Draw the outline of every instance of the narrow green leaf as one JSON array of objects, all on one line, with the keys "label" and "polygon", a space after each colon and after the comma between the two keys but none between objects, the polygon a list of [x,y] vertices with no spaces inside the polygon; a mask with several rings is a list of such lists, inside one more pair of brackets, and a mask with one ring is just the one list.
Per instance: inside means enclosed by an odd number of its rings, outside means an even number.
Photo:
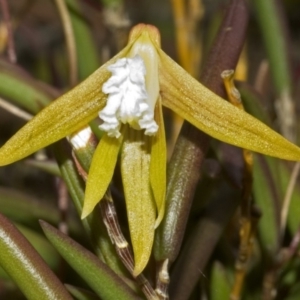
[{"label": "narrow green leaf", "polygon": [[0,95],[10,100],[14,103],[26,109],[32,113],[36,113],[44,107],[49,104],[52,98],[57,97],[58,93],[57,91],[42,83],[34,79],[27,73],[22,69],[18,67],[14,64],[11,64],[4,60],[0,60]]},{"label": "narrow green leaf", "polygon": [[210,283],[209,282],[210,298],[212,300],[217,300],[230,299],[230,296],[231,286],[226,275],[226,273],[224,267],[217,260],[212,266],[212,271]]},{"label": "narrow green leaf", "polygon": [[284,91],[291,91],[292,80],[289,57],[290,53],[288,48],[286,32],[286,28],[284,28],[283,14],[281,12],[282,6],[280,5],[280,1],[266,0],[254,0],[252,5],[255,8],[257,17],[266,48],[271,70],[271,74],[278,94],[276,95],[281,96]]},{"label": "narrow green leaf", "polygon": [[[58,210],[51,202],[41,201],[38,199],[28,195],[23,192],[22,193],[12,189],[4,187],[0,187],[0,212],[14,221],[30,227],[40,229],[38,222],[38,219],[43,219],[53,224],[58,224],[61,218],[60,212]],[[81,228],[76,219],[71,216],[68,220],[68,227],[71,233],[74,234],[80,232]]]},{"label": "narrow green leaf", "polygon": [[278,250],[280,240],[279,231],[279,222],[280,216],[279,214],[281,205],[278,192],[279,182],[274,180],[274,176],[279,173],[275,159],[254,155],[253,176],[253,191],[255,202],[262,211],[262,217],[258,224],[258,235],[264,250],[268,255],[272,254],[274,255]]},{"label": "narrow green leaf", "polygon": [[35,250],[24,237],[9,220],[0,214],[0,264],[3,268],[17,284],[20,289],[29,300],[59,300],[67,300],[72,298],[63,285]]},{"label": "narrow green leaf", "polygon": [[23,162],[27,165],[29,165],[46,172],[49,174],[60,177],[61,175],[58,167],[56,162],[51,160],[40,160],[32,159],[28,159]]},{"label": "narrow green leaf", "polygon": [[117,299],[124,300],[128,299],[129,300],[138,299],[120,277],[119,277],[93,254],[87,250],[70,238],[57,230],[46,222],[40,221],[40,223],[47,237],[53,245],[70,265],[87,283],[101,299],[106,300]]},{"label": "narrow green leaf", "polygon": [[67,0],[66,3],[69,9],[76,45],[77,59],[78,65],[79,79],[82,80],[84,79],[97,69],[99,65],[98,53],[95,41],[91,31],[92,29],[90,23],[85,19],[83,3],[78,0]]},{"label": "narrow green leaf", "polygon": [[267,112],[266,108],[263,105],[264,101],[261,96],[253,87],[248,84],[244,82],[237,82],[237,87],[241,95],[244,107],[245,107],[246,112],[247,112],[252,115],[258,119],[262,122],[269,126],[271,125],[271,121],[270,117]]},{"label": "narrow green leaf", "polygon": [[58,253],[45,237],[38,233],[30,229],[29,228],[19,224],[14,224],[17,228],[24,236],[41,256],[43,259],[52,270],[58,270],[61,264],[61,259]]},{"label": "narrow green leaf", "polygon": [[59,219],[59,215],[58,211],[55,207],[48,202],[42,202],[38,199],[27,195],[23,192],[18,192],[14,189],[4,187],[0,187],[0,211],[7,216],[15,221],[28,225],[32,225],[37,223],[37,218],[43,218],[52,223],[58,223]]}]

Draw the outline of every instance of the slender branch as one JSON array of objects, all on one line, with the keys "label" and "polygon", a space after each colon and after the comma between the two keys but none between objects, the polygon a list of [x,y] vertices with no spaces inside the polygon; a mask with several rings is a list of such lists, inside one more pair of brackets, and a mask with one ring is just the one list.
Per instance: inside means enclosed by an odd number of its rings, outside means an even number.
[{"label": "slender branch", "polygon": [[61,178],[57,178],[57,182],[58,200],[58,205],[60,213],[60,215],[59,230],[64,233],[67,234],[68,232],[67,215],[69,203],[68,198],[68,191],[65,183]]},{"label": "slender branch", "polygon": [[[252,152],[246,149],[243,149],[243,157],[244,163],[242,192],[241,211],[240,245],[235,267],[235,279],[231,294],[231,300],[236,300],[240,299],[245,279],[247,268],[247,264],[252,251],[253,238],[256,230],[256,226],[258,221],[257,214],[251,212],[254,212],[251,194],[252,190],[253,174],[252,176],[253,162],[253,157]],[[244,109],[239,91],[236,88],[234,84],[234,70],[226,70],[222,72],[221,76],[224,82],[226,92],[229,100],[233,105],[242,110]]]},{"label": "slender branch", "polygon": [[[100,205],[101,210],[104,223],[107,229],[112,242],[115,246],[118,255],[129,272],[133,275],[134,267],[134,261],[132,252],[129,245],[124,236],[120,227],[116,211],[114,204],[110,195],[105,195],[104,199],[101,200]],[[149,282],[142,273],[135,278],[137,282],[141,287],[144,294],[148,300],[159,300],[159,299],[156,293],[153,289]]]},{"label": "slender branch", "polygon": [[1,107],[9,112],[14,115],[18,117],[27,121],[29,121],[33,116],[25,111],[12,104],[8,102],[2,98],[0,96],[0,107]]},{"label": "slender branch", "polygon": [[283,238],[284,232],[286,225],[287,218],[290,204],[292,196],[300,170],[300,162],[297,162],[294,166],[288,185],[286,191],[281,211],[280,230],[280,234],[282,239]]}]

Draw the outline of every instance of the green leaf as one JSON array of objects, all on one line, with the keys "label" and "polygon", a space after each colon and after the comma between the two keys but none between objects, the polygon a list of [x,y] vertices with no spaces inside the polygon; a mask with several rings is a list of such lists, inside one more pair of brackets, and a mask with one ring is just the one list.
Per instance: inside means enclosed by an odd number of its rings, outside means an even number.
[{"label": "green leaf", "polygon": [[0,264],[15,282],[26,297],[31,300],[67,300],[72,298],[63,285],[46,264],[40,256],[24,237],[9,220],[0,214]]},{"label": "green leaf", "polygon": [[[41,218],[49,222],[54,224],[58,224],[60,220],[61,216],[57,208],[52,203],[43,201],[28,195],[23,192],[22,193],[9,188],[4,187],[0,187],[0,212],[14,221],[25,225],[31,227],[40,229],[39,225],[37,220]],[[73,234],[78,233],[81,229],[80,225],[77,222],[77,218],[76,221],[73,217],[68,219],[68,227]]]},{"label": "green leaf", "polygon": [[226,275],[225,269],[222,265],[222,264],[217,261],[213,263],[212,270],[211,278],[209,286],[210,292],[210,299],[213,300],[218,300],[229,299],[230,297],[231,286]]},{"label": "green leaf", "polygon": [[17,228],[31,244],[34,248],[41,256],[50,268],[54,270],[58,270],[61,265],[61,260],[59,255],[52,245],[49,242],[44,236],[26,227],[19,224],[14,224]]},{"label": "green leaf", "polygon": [[274,180],[274,176],[278,175],[277,161],[274,159],[265,157],[258,155],[254,155],[253,174],[253,192],[255,201],[262,212],[262,217],[258,224],[258,235],[262,246],[266,253],[274,255],[278,249],[280,240],[279,221],[280,216],[279,214],[281,205],[278,191],[279,185],[278,181]]},{"label": "green leaf", "polygon": [[40,221],[40,223],[46,235],[49,240],[62,256],[69,264],[86,282],[94,291],[99,296],[104,300],[118,299],[123,300],[129,300],[138,299],[120,277],[119,277],[93,254],[87,250],[70,238],[57,230],[46,222]]},{"label": "green leaf", "polygon": [[18,67],[14,64],[11,64],[3,60],[0,60],[0,96],[10,99],[14,103],[26,109],[32,113],[36,113],[44,107],[50,103],[50,100],[58,95],[57,91],[42,83],[34,79],[27,73],[22,69]]}]

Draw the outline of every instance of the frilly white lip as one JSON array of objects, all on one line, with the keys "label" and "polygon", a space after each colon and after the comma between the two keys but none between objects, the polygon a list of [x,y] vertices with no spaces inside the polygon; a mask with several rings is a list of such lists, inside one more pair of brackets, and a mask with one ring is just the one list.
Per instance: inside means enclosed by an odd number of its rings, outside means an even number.
[{"label": "frilly white lip", "polygon": [[113,75],[102,85],[102,92],[108,95],[107,103],[103,110],[99,112],[99,117],[103,120],[103,124],[98,127],[109,134],[107,136],[119,138],[120,132],[121,123],[127,123],[135,129],[140,130],[145,129],[145,135],[155,135],[158,129],[158,126],[154,120],[154,116],[153,105],[149,105],[148,101],[149,98],[146,89],[145,80],[146,70],[144,62],[141,56],[137,54],[132,58],[123,58],[118,60],[107,68]]}]

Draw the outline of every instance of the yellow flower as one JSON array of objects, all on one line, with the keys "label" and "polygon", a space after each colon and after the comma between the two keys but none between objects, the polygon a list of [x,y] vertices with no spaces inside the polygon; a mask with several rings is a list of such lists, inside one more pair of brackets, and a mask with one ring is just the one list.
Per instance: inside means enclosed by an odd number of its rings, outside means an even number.
[{"label": "yellow flower", "polygon": [[187,73],[161,50],[159,31],[151,25],[140,24],[134,27],[130,35],[128,45],[119,53],[96,71],[82,83],[56,100],[43,110],[10,139],[0,150],[0,165],[5,165],[21,159],[44,147],[78,131],[99,115],[103,122],[100,128],[105,132],[95,152],[88,177],[82,217],[86,217],[101,199],[111,181],[119,153],[121,152],[121,169],[131,238],[135,259],[135,276],[143,270],[149,259],[153,242],[155,229],[163,219],[166,183],[166,149],[162,110],[163,104],[203,131],[217,139],[246,149],[289,160],[300,160],[300,149],[256,119],[225,101],[206,88]]}]

